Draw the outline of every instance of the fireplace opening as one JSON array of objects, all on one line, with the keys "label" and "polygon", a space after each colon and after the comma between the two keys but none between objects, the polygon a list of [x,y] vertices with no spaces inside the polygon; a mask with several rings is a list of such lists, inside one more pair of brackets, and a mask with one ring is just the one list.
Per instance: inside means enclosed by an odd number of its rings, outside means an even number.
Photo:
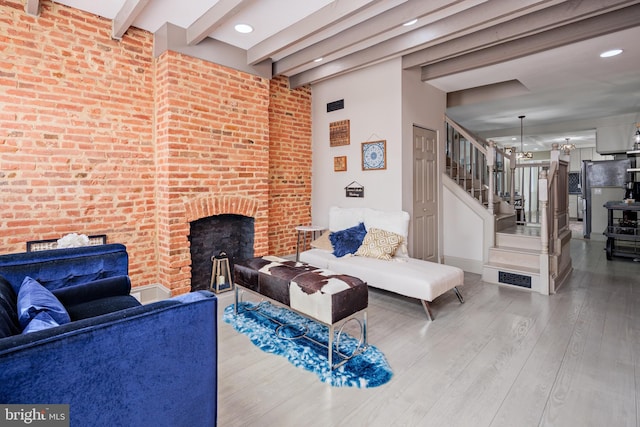
[{"label": "fireplace opening", "polygon": [[211,258],[223,251],[227,254],[232,272],[234,260],[241,260],[253,257],[254,251],[254,218],[232,214],[221,214],[200,219],[191,222],[189,235],[191,260],[191,291],[209,289],[213,264]]}]

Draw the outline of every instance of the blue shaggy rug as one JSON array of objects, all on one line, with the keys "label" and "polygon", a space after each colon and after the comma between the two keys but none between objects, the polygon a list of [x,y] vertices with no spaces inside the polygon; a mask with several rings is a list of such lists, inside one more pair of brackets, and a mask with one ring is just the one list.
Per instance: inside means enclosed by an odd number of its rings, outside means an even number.
[{"label": "blue shaggy rug", "polygon": [[[322,381],[336,387],[356,387],[363,388],[380,386],[388,382],[393,374],[382,352],[375,347],[370,345],[363,351],[332,371],[328,368],[327,349],[313,341],[327,345],[328,327],[300,315],[285,308],[267,303],[240,302],[237,317],[234,312],[234,303],[225,308],[223,318],[225,322],[230,324],[239,332],[248,336],[253,343],[265,352],[281,355],[286,358],[294,365],[315,373]],[[360,341],[342,332],[339,341],[339,351],[345,355],[351,355]],[[335,348],[338,332],[335,331],[333,361],[334,365],[341,360]],[[306,327],[306,334],[311,340],[305,338],[291,339],[300,335]],[[285,325],[295,325],[281,328],[277,335],[278,322]]]}]

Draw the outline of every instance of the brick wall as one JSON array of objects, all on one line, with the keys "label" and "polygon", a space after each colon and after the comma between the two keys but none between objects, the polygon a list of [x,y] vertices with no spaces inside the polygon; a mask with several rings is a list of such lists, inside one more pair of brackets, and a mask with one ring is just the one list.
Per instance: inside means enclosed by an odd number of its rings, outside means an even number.
[{"label": "brick wall", "polygon": [[26,15],[23,1],[2,1],[0,5],[0,187],[1,206],[0,253],[24,251],[27,240],[57,238],[71,232],[90,234],[107,234],[110,242],[124,242],[130,250],[130,270],[137,284],[154,282],[156,274],[149,266],[155,263],[155,204],[153,127],[153,75],[152,40],[147,33],[135,30],[128,32],[121,43],[111,40],[109,21],[50,2],[42,2],[42,12],[39,18]]},{"label": "brick wall", "polygon": [[309,88],[290,91],[286,78],[271,79],[269,112],[270,132],[270,162],[269,171],[270,193],[269,213],[270,223],[269,230],[270,252],[276,254],[289,254],[295,252],[296,235],[293,231],[296,225],[310,225],[311,211],[311,163],[312,159],[311,144],[311,92]]},{"label": "brick wall", "polygon": [[152,55],[153,35],[131,28],[120,42],[110,40],[111,21],[43,0],[40,17],[25,15],[23,1],[0,1],[0,199],[0,253],[23,251],[27,240],[58,238],[66,233],[107,234],[110,242],[123,242],[130,252],[130,273],[135,286],[161,282],[176,294],[189,291],[190,261],[187,237],[190,221],[219,213],[235,213],[255,217],[255,254],[291,253],[295,240],[293,226],[310,221],[310,92],[306,89],[289,91],[283,79],[268,80],[168,51],[155,60]]}]

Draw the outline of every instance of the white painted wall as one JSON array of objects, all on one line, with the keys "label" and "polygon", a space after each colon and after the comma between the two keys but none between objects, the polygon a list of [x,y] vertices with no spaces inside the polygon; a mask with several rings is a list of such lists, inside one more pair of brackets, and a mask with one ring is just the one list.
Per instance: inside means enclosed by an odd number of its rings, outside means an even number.
[{"label": "white painted wall", "polygon": [[[403,210],[407,211],[413,218],[413,125],[436,131],[438,139],[438,146],[443,148],[445,135],[444,120],[444,113],[446,109],[446,93],[428,84],[421,81],[420,69],[404,70],[402,74],[402,112],[403,154]],[[444,149],[439,152],[437,177],[440,177],[444,160]],[[439,223],[438,229],[442,231],[442,215],[441,190],[438,195],[440,211],[438,219]],[[443,233],[439,232],[438,260],[442,252]],[[413,247],[413,230],[410,229],[408,247],[411,254]],[[438,189],[442,188],[440,178],[437,184]]]},{"label": "white painted wall", "polygon": [[444,258],[456,258],[458,262],[466,263],[471,265],[475,264],[482,265],[483,259],[483,220],[478,216],[449,190],[445,188],[443,190],[443,212],[445,212],[443,220],[442,234],[444,235]]},{"label": "white painted wall", "polygon": [[[353,207],[367,207],[389,211],[402,209],[402,136],[401,113],[401,59],[395,59],[312,85],[312,150],[313,154],[312,177],[312,223],[324,226],[328,226],[328,210],[330,206]],[[387,151],[387,170],[362,171],[361,143],[386,139]],[[335,147],[329,147],[329,123],[346,119],[350,120],[350,145]],[[364,198],[346,198],[344,188],[354,180],[365,187]],[[333,160],[334,156],[347,156],[347,172],[333,172]],[[344,109],[327,113],[325,104],[344,98]]]},{"label": "white painted wall", "polygon": [[[402,70],[401,58],[389,61],[312,85],[312,222],[321,226],[328,226],[328,210],[330,206],[353,207],[367,207],[384,210],[405,210],[412,214],[413,206],[413,124],[437,131],[440,147],[444,146],[444,115],[446,108],[446,93],[420,81],[420,70]],[[472,264],[483,261],[483,220],[451,194],[445,197],[441,182],[438,182],[440,205],[440,227],[439,258],[448,254],[465,262],[464,257]],[[382,139],[387,140],[387,169],[379,171],[361,171],[361,143]],[[329,147],[329,124],[333,122],[350,119],[350,145],[335,147]],[[354,180],[365,187],[365,198],[346,198],[344,188]],[[347,156],[347,172],[333,172],[333,160],[334,156]],[[326,103],[344,99],[344,109],[327,113]],[[444,163],[444,149],[439,156],[439,177]],[[410,228],[409,250],[411,254],[412,241]]]}]

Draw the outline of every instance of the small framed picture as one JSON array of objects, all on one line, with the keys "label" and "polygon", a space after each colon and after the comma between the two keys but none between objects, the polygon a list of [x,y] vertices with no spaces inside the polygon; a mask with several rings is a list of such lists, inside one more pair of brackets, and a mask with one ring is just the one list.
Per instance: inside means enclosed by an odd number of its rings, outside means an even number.
[{"label": "small framed picture", "polygon": [[336,156],[338,157],[334,157],[334,171],[339,172],[343,171],[347,171],[347,157],[345,156]]},{"label": "small framed picture", "polygon": [[330,142],[330,146],[332,147],[348,145],[350,144],[350,120],[342,120],[340,121],[332,122],[329,124]]},{"label": "small framed picture", "polygon": [[386,160],[386,140],[379,140],[381,141],[366,142],[362,143],[362,170],[377,170],[386,169],[387,165]]}]

